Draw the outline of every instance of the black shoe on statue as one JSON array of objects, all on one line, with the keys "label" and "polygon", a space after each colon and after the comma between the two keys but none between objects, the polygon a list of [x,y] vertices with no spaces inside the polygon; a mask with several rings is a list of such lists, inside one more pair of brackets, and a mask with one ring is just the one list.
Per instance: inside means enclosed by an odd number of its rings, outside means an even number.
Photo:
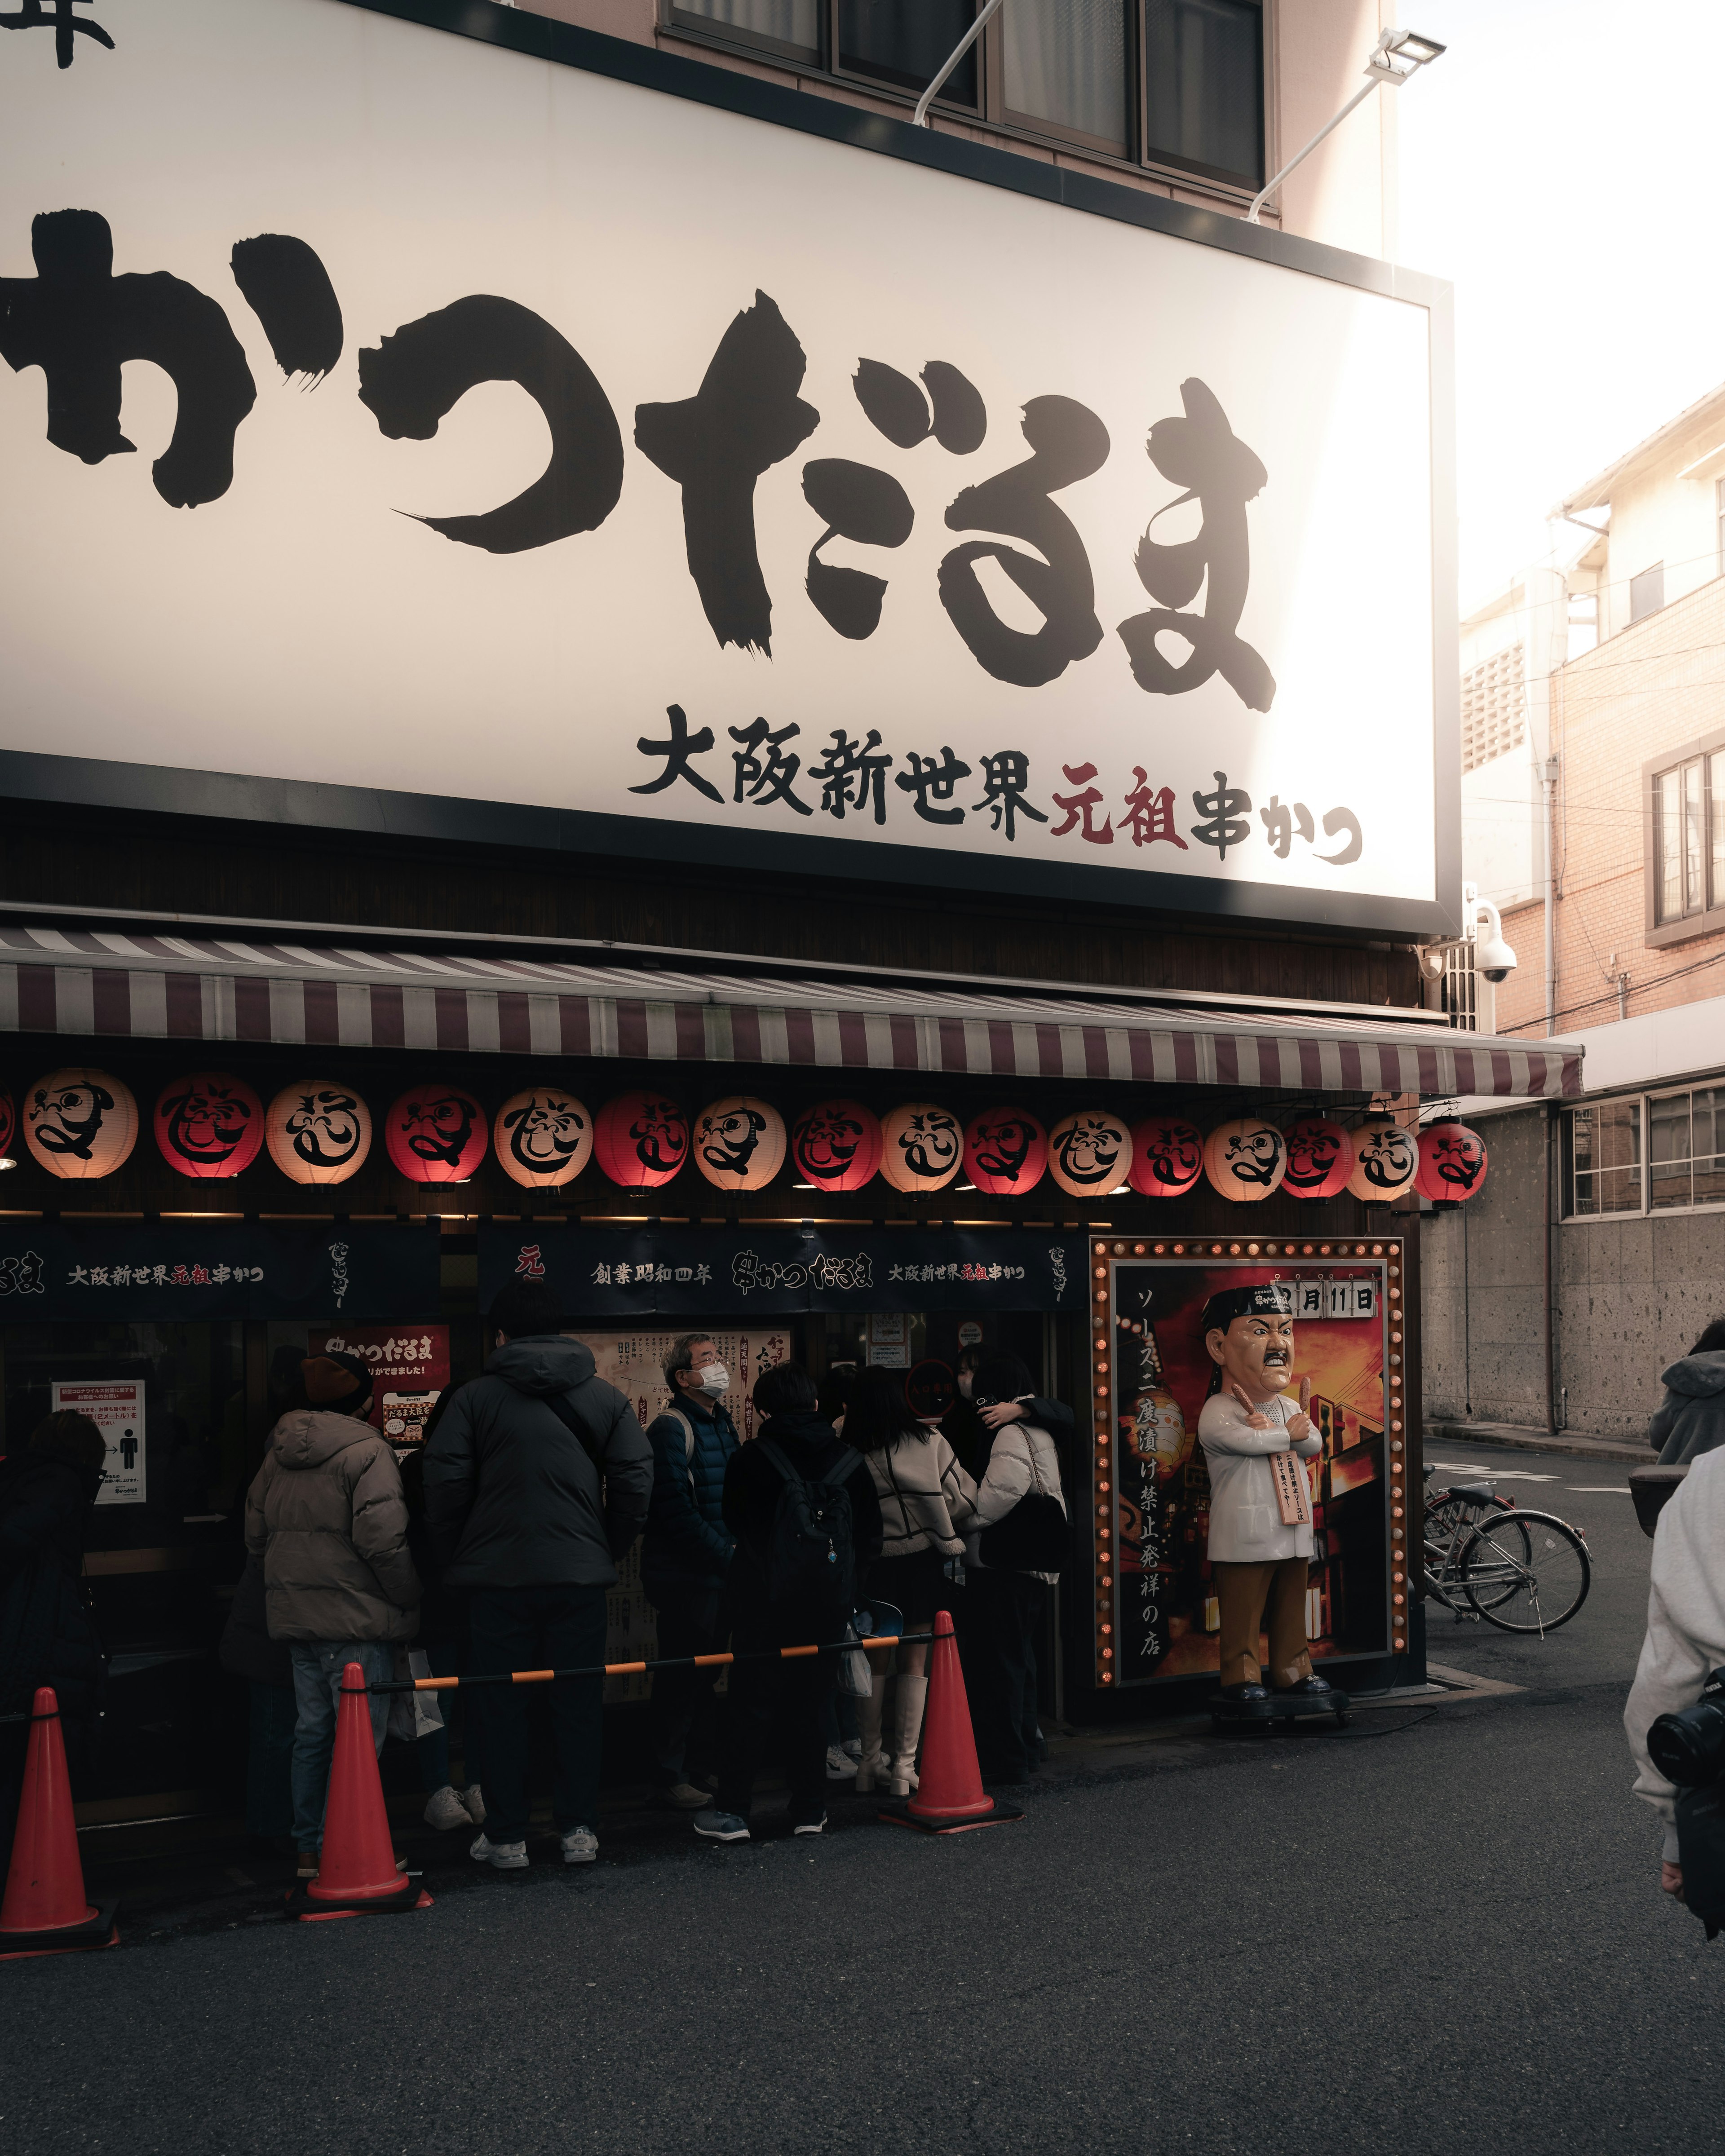
[{"label": "black shoe on statue", "polygon": [[1250,1703],[1264,1701],[1271,1696],[1262,1683],[1245,1682],[1222,1687],[1219,1695],[1223,1700],[1237,1703]]},{"label": "black shoe on statue", "polygon": [[1314,1675],[1300,1679],[1291,1685],[1275,1687],[1277,1696],[1317,1696],[1327,1695],[1332,1689],[1324,1678]]}]

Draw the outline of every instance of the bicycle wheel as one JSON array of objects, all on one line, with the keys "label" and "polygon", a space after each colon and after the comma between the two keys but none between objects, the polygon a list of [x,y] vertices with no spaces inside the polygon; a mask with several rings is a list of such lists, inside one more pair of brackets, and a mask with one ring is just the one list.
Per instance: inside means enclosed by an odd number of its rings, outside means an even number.
[{"label": "bicycle wheel", "polygon": [[1481,1521],[1461,1554],[1459,1567],[1462,1592],[1478,1614],[1497,1627],[1515,1633],[1543,1635],[1570,1620],[1582,1606],[1590,1587],[1591,1563],[1582,1538],[1567,1523],[1544,1513],[1518,1511]]},{"label": "bicycle wheel", "polygon": [[1425,1513],[1425,1543],[1427,1563],[1445,1590],[1460,1590],[1460,1556],[1475,1529],[1510,1511],[1498,1501],[1483,1510],[1445,1491],[1428,1500]]}]

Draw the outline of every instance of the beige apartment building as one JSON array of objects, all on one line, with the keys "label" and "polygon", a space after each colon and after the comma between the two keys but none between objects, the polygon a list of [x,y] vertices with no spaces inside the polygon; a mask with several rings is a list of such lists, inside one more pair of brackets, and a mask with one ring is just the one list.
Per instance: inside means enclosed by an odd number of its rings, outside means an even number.
[{"label": "beige apartment building", "polygon": [[1710,393],[1553,507],[1552,563],[1527,572],[1462,623],[1464,873],[1498,909],[1519,965],[1496,992],[1495,1029],[1524,1039],[1553,1032],[1584,1045],[1583,1101],[1500,1116],[1482,1110],[1493,1165],[1486,1189],[1466,1212],[1427,1220],[1428,1413],[1638,1435],[1659,1395],[1657,1372],[1725,1309],[1725,385]]},{"label": "beige apartment building", "polygon": [[[1366,56],[1397,13],[1381,0],[1007,0],[946,86],[931,114],[931,126],[1049,163],[1234,215],[1242,215],[1265,180],[1328,122],[1358,88]],[[515,0],[520,8],[902,120],[975,17],[978,0]],[[1359,254],[1392,260],[1396,256],[1396,96],[1388,93],[1368,99],[1265,205],[1262,222]]]}]

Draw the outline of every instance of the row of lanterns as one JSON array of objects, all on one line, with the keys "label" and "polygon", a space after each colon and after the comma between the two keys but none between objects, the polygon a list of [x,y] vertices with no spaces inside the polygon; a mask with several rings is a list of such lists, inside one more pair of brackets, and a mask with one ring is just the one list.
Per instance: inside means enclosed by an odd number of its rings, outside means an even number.
[{"label": "row of lanterns", "polygon": [[[921,1196],[943,1189],[959,1176],[988,1196],[1024,1196],[1047,1175],[1074,1199],[1107,1194],[1124,1186],[1147,1197],[1179,1198],[1204,1178],[1227,1199],[1251,1203],[1283,1188],[1311,1200],[1348,1192],[1367,1202],[1389,1202],[1412,1188],[1440,1204],[1471,1198],[1486,1178],[1487,1152],[1476,1133],[1453,1119],[1433,1122],[1416,1136],[1386,1114],[1368,1114],[1354,1129],[1313,1114],[1282,1128],[1255,1116],[1232,1119],[1206,1134],[1179,1117],[1157,1114],[1131,1127],[1109,1110],[1079,1110],[1049,1127],[1015,1106],[986,1109],[965,1123],[937,1103],[906,1103],[882,1117],[852,1099],[827,1100],[802,1111],[790,1126],[767,1101],[737,1096],[712,1102],[691,1120],[677,1104],[652,1091],[629,1091],[606,1102],[595,1117],[573,1094],[550,1085],[515,1093],[489,1122],[480,1102],[459,1086],[434,1081],[408,1089],[382,1118],[384,1150],[398,1173],[422,1185],[468,1182],[493,1147],[503,1171],[520,1186],[546,1190],[572,1183],[593,1158],[619,1188],[643,1190],[666,1184],[691,1161],[718,1188],[752,1193],[773,1182],[788,1155],[800,1186],[829,1193],[856,1192],[880,1174],[895,1191]],[[267,1105],[243,1078],[199,1071],[165,1086],[153,1110],[154,1140],[169,1166],[193,1179],[226,1179],[244,1172],[264,1148],[284,1176],[300,1185],[339,1185],[358,1171],[370,1153],[374,1128],[367,1103],[349,1086],[314,1078],[283,1087]],[[55,1177],[80,1180],[110,1175],[131,1154],[141,1123],[136,1100],[122,1081],[101,1070],[68,1067],[39,1080],[25,1095],[22,1134],[33,1158]],[[0,1093],[0,1153],[8,1152],[15,1130],[13,1104]]]}]

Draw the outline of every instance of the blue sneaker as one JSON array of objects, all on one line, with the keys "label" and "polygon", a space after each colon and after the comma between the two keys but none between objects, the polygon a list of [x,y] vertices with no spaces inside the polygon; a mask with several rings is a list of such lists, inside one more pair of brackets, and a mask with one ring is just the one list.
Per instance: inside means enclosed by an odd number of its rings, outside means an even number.
[{"label": "blue sneaker", "polygon": [[749,1840],[750,1835],[747,1822],[739,1815],[714,1808],[703,1810],[695,1816],[693,1824],[696,1833],[704,1838],[723,1842],[734,1842]]}]

